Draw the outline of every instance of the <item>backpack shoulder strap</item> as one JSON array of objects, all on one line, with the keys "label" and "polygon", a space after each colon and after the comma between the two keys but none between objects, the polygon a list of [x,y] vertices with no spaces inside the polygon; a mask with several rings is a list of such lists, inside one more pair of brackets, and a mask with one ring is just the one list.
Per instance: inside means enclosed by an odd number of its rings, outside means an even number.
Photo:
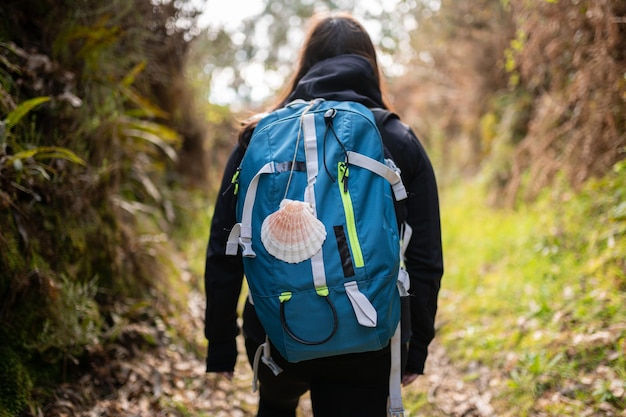
[{"label": "backpack shoulder strap", "polygon": [[397,114],[386,109],[380,108],[373,108],[369,110],[371,110],[374,116],[376,124],[381,135],[383,143],[384,154],[385,158],[393,160],[393,157],[385,144],[388,142],[388,137],[386,129],[384,127],[388,120],[392,119],[396,119],[400,120],[400,118]]},{"label": "backpack shoulder strap", "polygon": [[401,119],[397,114],[386,109],[380,108],[373,108],[369,110],[371,110],[374,116],[376,123],[384,142],[386,142],[386,130],[383,128],[387,121],[391,119]]},{"label": "backpack shoulder strap", "polygon": [[379,127],[383,126],[386,121],[391,118],[399,119],[399,116],[395,113],[389,110],[381,108],[373,108],[369,110],[371,110],[375,117],[376,122]]}]

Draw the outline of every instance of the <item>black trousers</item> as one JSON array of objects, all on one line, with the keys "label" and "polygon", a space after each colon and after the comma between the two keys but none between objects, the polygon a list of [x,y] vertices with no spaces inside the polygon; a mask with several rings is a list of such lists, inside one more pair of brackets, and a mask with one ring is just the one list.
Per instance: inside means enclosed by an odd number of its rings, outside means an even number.
[{"label": "black trousers", "polygon": [[[272,358],[284,370],[276,377],[267,366],[260,361],[258,372],[260,397],[257,417],[295,417],[299,398],[309,390],[314,417],[387,417],[387,401],[389,390],[390,346],[378,351],[343,355],[291,363],[286,361],[277,350],[272,347]],[[260,342],[253,337],[246,337],[246,347],[248,358],[251,364]]]}]

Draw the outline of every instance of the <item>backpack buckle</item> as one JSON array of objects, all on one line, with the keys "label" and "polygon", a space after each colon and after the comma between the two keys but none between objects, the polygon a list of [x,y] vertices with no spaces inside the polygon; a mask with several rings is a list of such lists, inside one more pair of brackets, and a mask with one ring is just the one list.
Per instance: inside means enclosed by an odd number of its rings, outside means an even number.
[{"label": "backpack buckle", "polygon": [[238,241],[240,246],[242,250],[242,257],[255,258],[256,254],[252,248],[252,243],[250,238],[246,238],[240,237]]}]

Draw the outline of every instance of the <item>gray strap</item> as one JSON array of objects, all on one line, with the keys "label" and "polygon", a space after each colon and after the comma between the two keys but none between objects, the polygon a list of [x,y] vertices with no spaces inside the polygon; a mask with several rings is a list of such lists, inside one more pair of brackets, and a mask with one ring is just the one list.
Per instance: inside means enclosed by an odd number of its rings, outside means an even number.
[{"label": "gray strap", "polygon": [[358,323],[363,326],[372,328],[377,326],[377,311],[368,299],[359,289],[356,281],[352,281],[344,283],[345,290],[357,319]]},{"label": "gray strap", "polygon": [[364,168],[386,179],[392,186],[395,198],[398,202],[408,197],[406,191],[399,174],[388,166],[369,157],[359,153],[351,151],[347,151],[347,159],[350,164]]},{"label": "gray strap", "polygon": [[[389,385],[390,387],[390,400],[389,415],[392,417],[404,417],[404,410],[402,401],[401,388],[401,323],[399,323],[391,342],[391,365]],[[401,265],[399,272],[397,283],[399,293],[401,297],[409,296],[410,281],[410,277],[403,264],[406,250],[412,235],[412,229],[407,223],[403,223],[401,234],[402,243],[400,251],[400,257]]]},{"label": "gray strap", "polygon": [[[304,141],[307,171],[307,186],[305,191],[304,200],[312,205],[315,216],[317,216],[314,187],[319,169],[319,165],[317,147],[317,138],[314,114],[305,112],[302,117],[302,121],[304,134]],[[312,274],[315,288],[321,288],[326,287],[326,279],[324,267],[323,253],[320,249],[311,259]]]},{"label": "gray strap", "polygon": [[252,388],[253,392],[256,392],[258,388],[258,372],[259,360],[261,360],[264,364],[268,366],[275,376],[279,375],[283,370],[280,366],[277,365],[271,356],[270,349],[270,345],[269,338],[266,336],[265,342],[258,347],[255,353],[253,361],[253,375]]},{"label": "gray strap", "polygon": [[302,121],[304,133],[304,143],[306,160],[307,182],[304,198],[306,202],[310,203],[314,210],[314,214],[316,214],[314,187],[318,172],[317,138],[316,133],[315,121],[313,113],[305,113],[302,117]]},{"label": "gray strap", "polygon": [[412,227],[405,222],[402,225],[402,229],[403,229],[400,237],[402,241],[401,249],[400,254],[401,261],[404,261],[405,257],[406,250],[412,236]]},{"label": "gray strap", "polygon": [[231,230],[228,237],[227,242],[225,253],[227,255],[233,256],[237,254],[237,252],[239,245],[239,240],[241,233],[241,223],[236,223]]},{"label": "gray strap", "polygon": [[404,417],[404,409],[402,400],[401,385],[401,325],[399,323],[391,340],[391,365],[389,381],[389,415],[392,417]]}]

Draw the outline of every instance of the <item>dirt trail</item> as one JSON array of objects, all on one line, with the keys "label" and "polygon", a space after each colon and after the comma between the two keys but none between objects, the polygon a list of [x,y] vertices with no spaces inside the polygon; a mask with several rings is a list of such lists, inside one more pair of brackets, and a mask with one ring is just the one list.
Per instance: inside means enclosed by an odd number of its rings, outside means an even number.
[{"label": "dirt trail", "polygon": [[497,417],[491,404],[492,395],[489,386],[492,377],[488,368],[484,367],[478,367],[469,372],[474,376],[469,380],[466,373],[462,373],[449,359],[444,348],[435,341],[431,346],[426,366],[426,374],[404,390],[405,397],[414,394],[425,394],[427,399],[427,405],[411,415],[428,417],[435,416],[466,417]]},{"label": "dirt trail", "polygon": [[[133,324],[126,327],[115,345],[109,346],[106,351],[97,349],[90,353],[89,369],[76,384],[66,384],[56,390],[56,399],[38,414],[44,417],[71,416],[82,417],[167,416],[254,417],[258,397],[251,390],[252,374],[244,355],[240,353],[234,379],[230,382],[216,375],[205,373],[203,359],[174,344],[164,333],[157,330],[154,325]],[[426,398],[427,402],[419,409],[408,414],[412,416],[490,417],[496,416],[490,404],[489,378],[487,369],[476,369],[472,374],[478,376],[468,382],[449,360],[443,348],[435,342],[432,346],[427,365],[427,373],[403,391],[406,398]],[[198,329],[202,329],[202,297],[196,296],[190,302],[191,320]],[[312,417],[310,403],[306,397],[301,400],[298,417]],[[146,343],[147,336],[155,337],[158,343],[156,347]]]}]

